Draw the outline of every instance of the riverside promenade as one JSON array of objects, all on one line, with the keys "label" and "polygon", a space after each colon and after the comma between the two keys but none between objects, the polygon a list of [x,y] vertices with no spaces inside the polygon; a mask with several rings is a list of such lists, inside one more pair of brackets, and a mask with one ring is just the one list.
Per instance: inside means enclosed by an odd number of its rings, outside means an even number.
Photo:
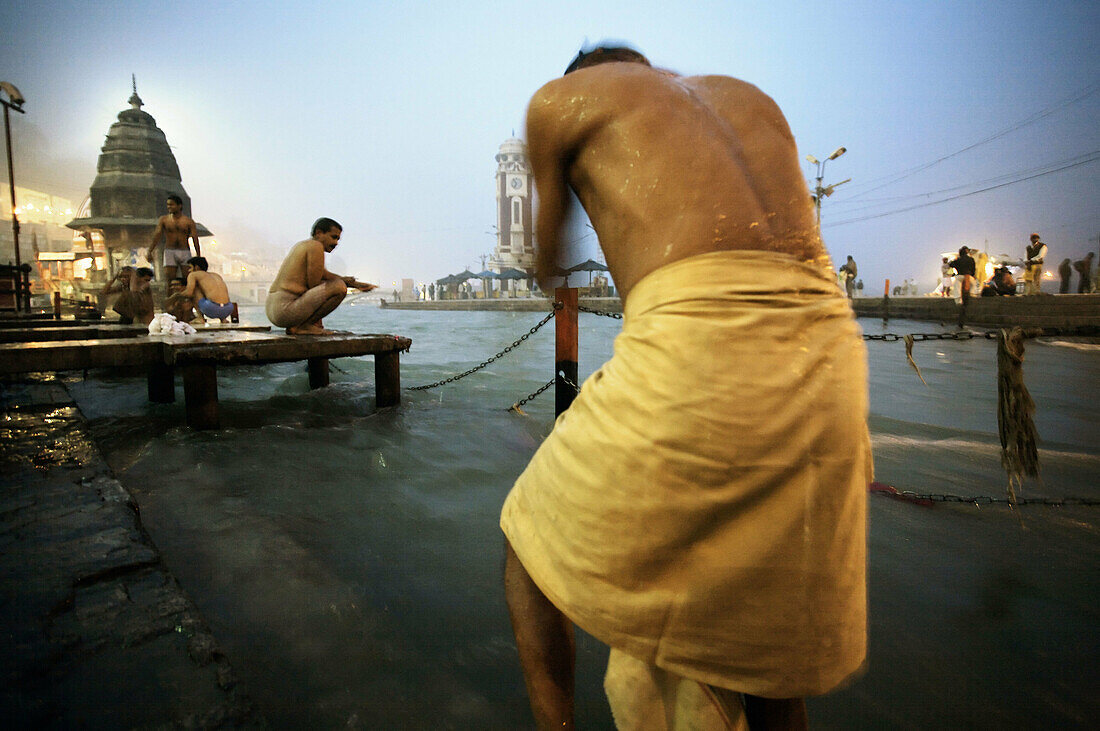
[{"label": "riverside promenade", "polygon": [[199,612],[161,560],[159,552],[142,527],[136,505],[111,472],[91,438],[86,422],[61,381],[52,376],[36,374],[0,379],[0,489],[0,663],[4,685],[0,693],[0,718],[8,728],[173,728],[266,727]]}]

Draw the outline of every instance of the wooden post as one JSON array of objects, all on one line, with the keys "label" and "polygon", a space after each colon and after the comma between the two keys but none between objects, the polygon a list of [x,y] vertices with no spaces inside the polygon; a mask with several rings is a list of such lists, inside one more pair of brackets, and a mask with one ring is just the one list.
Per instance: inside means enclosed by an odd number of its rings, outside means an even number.
[{"label": "wooden post", "polygon": [[174,367],[163,363],[156,363],[150,366],[147,377],[148,400],[154,403],[171,403],[175,402],[174,383]]},{"label": "wooden post", "polygon": [[213,363],[191,363],[183,366],[183,374],[187,420],[188,426],[197,430],[220,428],[218,401],[216,367]]},{"label": "wooden post", "polygon": [[231,316],[231,323],[236,324],[240,322],[239,315],[238,303],[232,302],[233,308]]},{"label": "wooden post", "polygon": [[61,296],[60,291],[53,291],[53,300],[54,320],[61,320]]},{"label": "wooden post", "polygon": [[376,407],[381,408],[395,405],[400,402],[400,360],[399,351],[393,350],[375,354]]},{"label": "wooden post", "polygon": [[891,280],[887,279],[885,281],[884,293],[884,297],[889,297],[889,293],[890,281]]},{"label": "wooden post", "polygon": [[329,358],[314,357],[307,359],[307,366],[309,377],[309,384],[311,389],[323,388],[329,385]]},{"label": "wooden post", "polygon": [[576,389],[564,381],[558,374],[562,374],[571,382],[578,385],[578,289],[570,287],[560,287],[555,290],[556,302],[562,304],[555,317],[556,350],[555,357],[555,414],[559,415],[569,408],[576,396]]}]

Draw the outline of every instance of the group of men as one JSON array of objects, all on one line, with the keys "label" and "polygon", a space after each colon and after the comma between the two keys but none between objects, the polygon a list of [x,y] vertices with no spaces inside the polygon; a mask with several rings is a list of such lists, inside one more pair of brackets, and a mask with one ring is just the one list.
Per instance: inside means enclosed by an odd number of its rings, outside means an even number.
[{"label": "group of men", "polygon": [[[168,295],[164,302],[164,310],[184,322],[208,318],[228,321],[235,311],[226,284],[219,274],[208,271],[208,261],[202,256],[195,222],[182,211],[182,198],[171,194],[166,201],[168,213],[158,219],[147,256],[152,261],[159,246],[164,246],[163,260],[165,273],[169,282]],[[152,288],[155,273],[152,268],[124,266],[105,285],[101,292],[103,296],[115,295],[113,308],[123,324],[149,324],[154,316],[154,300]],[[189,239],[194,240],[195,256],[190,254]]]},{"label": "group of men", "polygon": [[[269,290],[266,311],[272,323],[296,335],[314,335],[327,333],[321,319],[334,310],[345,297],[348,287],[370,292],[375,286],[329,272],[324,266],[324,256],[335,248],[342,234],[342,226],[332,219],[322,217],[314,223],[310,238],[296,244],[288,254]],[[166,201],[168,212],[158,220],[147,255],[152,262],[158,248],[163,246],[163,267],[169,283],[163,310],[184,322],[216,319],[225,322],[234,316],[235,310],[224,279],[218,273],[209,271],[208,261],[202,256],[195,221],[183,212],[182,198],[171,194]],[[152,268],[124,266],[104,285],[101,295],[116,297],[113,307],[123,324],[149,324],[155,315],[152,284],[155,274]],[[194,257],[190,251],[191,240],[194,244]]]}]

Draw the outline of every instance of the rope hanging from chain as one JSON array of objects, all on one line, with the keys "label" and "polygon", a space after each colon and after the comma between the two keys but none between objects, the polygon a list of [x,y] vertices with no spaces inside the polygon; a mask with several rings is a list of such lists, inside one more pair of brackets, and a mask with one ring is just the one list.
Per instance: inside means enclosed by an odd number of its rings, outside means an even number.
[{"label": "rope hanging from chain", "polygon": [[426,390],[459,380],[484,368],[520,345],[552,319],[561,307],[560,303],[554,303],[554,309],[526,333],[499,352],[472,368],[462,373],[430,384],[408,387],[411,391]]}]

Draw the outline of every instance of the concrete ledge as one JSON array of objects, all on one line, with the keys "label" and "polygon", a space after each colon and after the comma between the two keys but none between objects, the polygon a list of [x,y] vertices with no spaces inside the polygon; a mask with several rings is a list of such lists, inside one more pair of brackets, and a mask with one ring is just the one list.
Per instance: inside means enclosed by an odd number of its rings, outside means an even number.
[{"label": "concrete ledge", "polygon": [[[1060,328],[1100,327],[1100,295],[1038,295],[1040,296],[977,297],[970,300],[966,318],[966,324],[981,326],[1004,327],[1016,325],[1029,327]],[[852,301],[853,311],[860,317],[883,317],[952,323],[958,320],[960,306],[952,298],[930,297],[892,297],[888,299],[879,298],[857,298]]]},{"label": "concrete ledge", "polygon": [[113,476],[91,438],[86,423],[62,384],[53,379],[0,380],[0,409],[4,425],[0,448],[0,625],[0,716],[11,728],[168,728],[267,727],[264,719],[254,711],[231,666],[194,604],[161,562],[159,552],[143,529],[132,498]]}]

